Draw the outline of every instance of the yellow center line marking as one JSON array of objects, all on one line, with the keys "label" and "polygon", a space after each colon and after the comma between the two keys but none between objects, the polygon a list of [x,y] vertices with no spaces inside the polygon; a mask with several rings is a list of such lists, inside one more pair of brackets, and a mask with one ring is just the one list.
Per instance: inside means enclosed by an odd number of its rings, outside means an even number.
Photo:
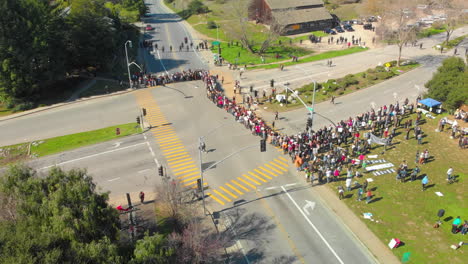
[{"label": "yellow center line marking", "polygon": [[161,113],[157,114],[150,113],[146,116],[153,118],[156,118],[165,117],[164,114]]},{"label": "yellow center line marking", "polygon": [[176,165],[170,166],[168,167],[175,168],[186,165],[193,164],[193,161],[188,161],[190,162],[181,163]]},{"label": "yellow center line marking", "polygon": [[232,183],[233,181],[233,183],[241,188],[246,191],[249,192],[250,190],[245,187],[234,180],[231,180]]},{"label": "yellow center line marking", "polygon": [[243,179],[239,177],[237,177],[237,179],[250,187],[254,190],[256,190],[256,186],[253,185]]},{"label": "yellow center line marking", "polygon": [[192,168],[196,166],[194,165],[189,165],[187,166],[175,169],[172,169],[173,172],[179,171],[187,168]]},{"label": "yellow center line marking", "polygon": [[160,149],[163,150],[168,149],[179,146],[182,146],[182,143],[176,143],[178,144],[174,144],[162,147],[160,145]]},{"label": "yellow center line marking", "polygon": [[146,118],[150,121],[157,121],[155,122],[160,121],[165,121],[166,123],[167,119],[164,117],[148,117]]},{"label": "yellow center line marking", "polygon": [[193,158],[189,158],[185,159],[179,160],[172,162],[168,163],[169,166],[173,166],[171,165],[175,164],[187,161],[191,161],[192,159]]},{"label": "yellow center line marking", "polygon": [[210,193],[206,193],[208,196],[212,198],[217,202],[222,205],[226,204],[219,199]]},{"label": "yellow center line marking", "polygon": [[166,158],[177,157],[179,156],[188,154],[188,152],[182,152],[180,153],[179,153],[171,155],[164,155]]},{"label": "yellow center line marking", "polygon": [[225,200],[229,202],[231,202],[231,200],[227,197],[218,191],[217,190],[213,190],[213,192],[214,192],[218,195],[220,196]]},{"label": "yellow center line marking", "polygon": [[163,153],[168,154],[175,152],[176,151],[170,152],[168,151],[177,150],[183,150],[181,149],[185,150],[184,146],[179,146],[177,147],[176,147],[168,149],[162,150]]},{"label": "yellow center line marking", "polygon": [[287,169],[284,168],[280,166],[273,162],[269,162],[270,164],[281,170],[285,172],[287,172]]},{"label": "yellow center line marking", "polygon": [[276,159],[273,160],[280,164],[286,167],[290,167],[289,166],[288,164],[283,162]]},{"label": "yellow center line marking", "polygon": [[[178,179],[187,178],[185,177],[192,176],[200,173],[196,170],[196,171],[186,174],[185,175],[177,176]],[[197,175],[198,177],[201,175]]]},{"label": "yellow center line marking", "polygon": [[288,162],[288,160],[281,156],[277,157],[285,162]]},{"label": "yellow center line marking", "polygon": [[168,124],[168,121],[166,120],[149,120],[152,126],[158,126],[166,124]]},{"label": "yellow center line marking", "polygon": [[268,182],[262,178],[254,173],[249,171],[248,173],[251,175],[264,182]]},{"label": "yellow center line marking", "polygon": [[272,166],[268,164],[264,164],[265,166],[274,171],[278,173],[278,174],[282,174],[285,172],[283,172],[279,170],[278,170]]},{"label": "yellow center line marking", "polygon": [[176,173],[174,173],[174,175],[178,175],[193,171],[197,170],[197,168],[192,168],[190,169]]},{"label": "yellow center line marking", "polygon": [[278,176],[274,173],[268,170],[261,166],[259,166],[259,168],[268,173],[276,177]]},{"label": "yellow center line marking", "polygon": [[253,182],[258,185],[260,185],[262,184],[257,181],[253,179],[245,174],[242,174],[243,177],[251,181],[252,182]]},{"label": "yellow center line marking", "polygon": [[162,126],[164,127],[159,127],[152,130],[153,133],[161,132],[169,130],[170,130],[174,129],[170,126]]},{"label": "yellow center line marking", "polygon": [[182,155],[184,156],[174,157],[176,158],[167,159],[168,163],[170,161],[172,161],[188,157],[191,155]]},{"label": "yellow center line marking", "polygon": [[170,156],[167,156],[165,155],[170,154],[182,152],[186,151],[186,149],[184,148],[180,148],[182,149],[178,149],[170,152],[167,152],[163,154],[166,158]]},{"label": "yellow center line marking", "polygon": [[271,180],[272,178],[273,180],[273,178],[262,172],[257,169],[254,169],[254,171]]},{"label": "yellow center line marking", "polygon": [[185,182],[192,181],[201,177],[197,176],[193,176],[195,177],[186,178],[188,179],[182,179],[181,182]]},{"label": "yellow center line marking", "polygon": [[239,198],[237,196],[225,188],[221,186],[219,188],[224,191],[224,192],[228,194],[234,198]]},{"label": "yellow center line marking", "polygon": [[233,186],[231,184],[227,183],[226,182],[226,186],[227,186],[238,193],[238,194],[243,195],[243,193]]}]

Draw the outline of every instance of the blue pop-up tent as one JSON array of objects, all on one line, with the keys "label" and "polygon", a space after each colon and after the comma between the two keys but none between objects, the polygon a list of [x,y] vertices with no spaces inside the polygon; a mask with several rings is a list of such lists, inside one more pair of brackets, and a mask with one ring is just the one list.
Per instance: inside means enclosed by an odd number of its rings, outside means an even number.
[{"label": "blue pop-up tent", "polygon": [[428,107],[436,107],[441,105],[442,103],[438,101],[431,98],[426,98],[424,99],[419,101],[419,103],[424,105]]}]

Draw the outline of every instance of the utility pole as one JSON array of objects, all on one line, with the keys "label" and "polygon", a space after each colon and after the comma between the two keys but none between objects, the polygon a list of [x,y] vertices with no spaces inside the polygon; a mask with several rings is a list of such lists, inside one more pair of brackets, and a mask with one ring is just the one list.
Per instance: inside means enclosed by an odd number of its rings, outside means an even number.
[{"label": "utility pole", "polygon": [[135,227],[136,229],[134,218],[133,216],[133,208],[130,195],[129,193],[126,193],[126,196],[128,204],[128,209],[132,210],[131,212],[129,212],[130,230],[131,235],[132,239],[133,240],[134,240],[136,236],[135,233]]},{"label": "utility pole", "polygon": [[130,88],[133,88],[130,72],[130,68],[129,68],[130,66],[128,58],[127,43],[129,44],[130,48],[132,48],[132,42],[131,40],[127,40],[124,45],[125,46],[125,50],[127,66],[129,82]]},{"label": "utility pole", "polygon": [[200,163],[199,164],[201,179],[201,188],[203,207],[204,213],[206,216],[205,194],[204,196],[204,180],[202,162],[202,143],[203,137],[199,137],[199,159]]}]

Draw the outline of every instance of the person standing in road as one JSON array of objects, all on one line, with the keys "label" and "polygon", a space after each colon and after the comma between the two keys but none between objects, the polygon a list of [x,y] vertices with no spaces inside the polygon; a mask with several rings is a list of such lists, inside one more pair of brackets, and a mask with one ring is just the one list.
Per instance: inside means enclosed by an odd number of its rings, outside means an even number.
[{"label": "person standing in road", "polygon": [[143,191],[142,190],[139,194],[139,199],[140,197],[141,204],[144,204],[145,195]]},{"label": "person standing in road", "polygon": [[278,111],[276,111],[275,114],[275,120],[279,120],[278,114],[279,115]]}]

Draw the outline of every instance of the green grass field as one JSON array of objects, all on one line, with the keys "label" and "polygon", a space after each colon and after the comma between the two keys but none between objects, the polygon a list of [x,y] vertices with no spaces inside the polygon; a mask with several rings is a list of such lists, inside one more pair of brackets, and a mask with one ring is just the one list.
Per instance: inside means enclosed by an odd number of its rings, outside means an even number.
[{"label": "green grass field", "polygon": [[10,109],[5,108],[5,106],[4,105],[0,103],[0,117],[9,115],[13,113]]},{"label": "green grass field", "polygon": [[[366,48],[356,47],[353,47],[341,50],[324,52],[319,54],[300,59],[298,62],[286,61],[288,62],[281,63],[285,66],[288,66],[302,63],[315,61],[327,59],[342,56],[351,54],[359,52],[365,51],[368,49]],[[280,63],[274,63],[276,64],[261,65],[252,67],[248,68],[250,69],[266,69],[279,68]]]},{"label": "green grass field", "polygon": [[[39,157],[53,154],[94,144],[134,134],[141,132],[140,126],[135,123],[129,123],[120,125],[108,127],[102,129],[67,135],[44,140],[44,142],[36,146],[32,145],[31,148],[31,154]],[[116,128],[120,128],[120,135],[116,135]]]},{"label": "green grass field", "polygon": [[[369,204],[356,201],[356,190],[345,193],[345,202],[368,226],[386,245],[393,238],[399,238],[405,245],[392,250],[400,260],[405,252],[411,252],[410,260],[406,263],[465,263],[468,256],[466,245],[455,251],[449,247],[461,241],[466,241],[466,236],[451,233],[451,223],[455,217],[460,216],[462,220],[468,220],[467,192],[468,186],[466,178],[468,174],[467,149],[463,150],[458,147],[457,140],[449,139],[449,132],[435,132],[439,116],[436,120],[426,119],[427,123],[423,124],[422,128],[426,136],[422,145],[418,145],[412,134],[410,140],[405,140],[403,133],[398,135],[394,140],[394,145],[382,155],[383,147],[379,146],[372,150],[372,154],[377,154],[379,159],[384,159],[397,167],[405,159],[411,169],[415,166],[415,152],[427,149],[432,157],[428,163],[420,166],[421,170],[420,177],[414,182],[404,182],[396,181],[395,173],[376,176],[369,173],[362,178],[372,178],[374,182],[369,183],[376,201]],[[452,165],[459,181],[449,185],[446,180],[446,171]],[[439,209],[445,209],[446,213],[442,219],[443,223],[439,229],[433,228],[434,223],[438,220],[437,213]],[[421,176],[426,174],[429,178],[429,188],[424,192],[421,188]],[[366,212],[371,212],[376,221],[365,220],[361,215]],[[344,181],[329,185],[335,193],[338,185],[344,185]],[[440,198],[434,192],[440,192],[444,195]],[[354,179],[361,183],[365,179]],[[408,117],[414,121],[415,115]],[[401,127],[398,132],[403,132]]]}]

